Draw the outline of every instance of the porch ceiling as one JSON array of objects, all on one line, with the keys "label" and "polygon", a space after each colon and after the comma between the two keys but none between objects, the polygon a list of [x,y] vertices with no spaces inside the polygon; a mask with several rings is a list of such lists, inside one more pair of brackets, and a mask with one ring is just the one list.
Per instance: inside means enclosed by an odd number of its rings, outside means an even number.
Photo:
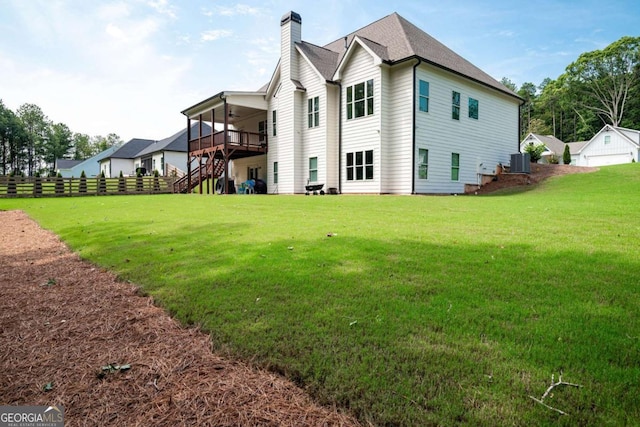
[{"label": "porch ceiling", "polygon": [[228,106],[228,123],[231,124],[247,119],[254,115],[263,114],[267,111],[268,107],[264,92],[222,92],[218,94],[182,111],[184,115],[191,119],[197,120],[201,118],[202,120],[207,122],[224,123],[224,111],[225,99]]}]

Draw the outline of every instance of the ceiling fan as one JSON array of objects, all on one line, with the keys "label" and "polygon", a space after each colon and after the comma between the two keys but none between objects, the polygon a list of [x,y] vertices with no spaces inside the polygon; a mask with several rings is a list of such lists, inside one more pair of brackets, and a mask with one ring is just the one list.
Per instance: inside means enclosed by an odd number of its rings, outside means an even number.
[{"label": "ceiling fan", "polygon": [[230,109],[228,115],[228,117],[232,119],[235,118],[239,118],[240,116],[236,114],[233,113],[233,110]]}]

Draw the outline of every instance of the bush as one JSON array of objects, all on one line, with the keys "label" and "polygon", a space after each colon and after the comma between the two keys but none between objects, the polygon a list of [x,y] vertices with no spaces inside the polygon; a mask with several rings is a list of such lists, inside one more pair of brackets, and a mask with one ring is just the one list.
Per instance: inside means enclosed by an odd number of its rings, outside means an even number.
[{"label": "bush", "polygon": [[542,155],[546,148],[547,147],[543,144],[531,144],[527,145],[524,151],[530,154],[530,159],[531,163],[536,163],[541,159]]},{"label": "bush", "polygon": [[99,193],[105,193],[106,191],[106,181],[104,172],[101,172],[99,179],[99,183],[98,188]]},{"label": "bush", "polygon": [[570,149],[568,145],[569,144],[565,144],[563,155],[563,163],[569,165],[567,164],[571,164],[571,158]]},{"label": "bush", "polygon": [[547,157],[547,162],[550,164],[559,164],[559,156],[554,153]]},{"label": "bush", "polygon": [[79,190],[80,193],[85,193],[87,189],[86,180],[86,175],[84,169],[81,173],[80,177]]},{"label": "bush", "polygon": [[55,193],[58,194],[63,194],[64,192],[64,181],[61,174],[59,172],[56,177],[55,186]]}]

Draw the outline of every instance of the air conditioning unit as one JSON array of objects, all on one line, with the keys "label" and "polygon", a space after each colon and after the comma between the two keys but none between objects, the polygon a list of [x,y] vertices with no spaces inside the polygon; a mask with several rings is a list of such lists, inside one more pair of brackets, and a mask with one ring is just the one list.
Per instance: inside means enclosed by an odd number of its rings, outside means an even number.
[{"label": "air conditioning unit", "polygon": [[530,169],[530,153],[518,153],[516,154],[511,154],[510,173],[525,173],[529,174],[531,170]]}]

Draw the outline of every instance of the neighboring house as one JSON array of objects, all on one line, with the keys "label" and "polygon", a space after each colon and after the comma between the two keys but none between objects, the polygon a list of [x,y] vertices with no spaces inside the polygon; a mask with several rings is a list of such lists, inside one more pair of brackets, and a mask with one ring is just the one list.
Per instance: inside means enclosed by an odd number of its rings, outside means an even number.
[{"label": "neighboring house", "polygon": [[520,143],[520,152],[524,153],[527,146],[534,145],[534,146],[543,145],[545,148],[538,163],[551,163],[551,157],[556,156],[559,163],[562,165],[565,145],[569,145],[571,157],[571,164],[576,165],[576,159],[580,150],[587,142],[574,142],[566,143],[552,135],[544,135],[529,133],[525,139]]},{"label": "neighboring house", "polygon": [[140,166],[135,164],[134,160],[139,153],[150,145],[155,142],[152,140],[134,138],[116,149],[114,152],[103,158],[99,161],[99,170],[104,174],[105,178],[118,177],[122,171],[123,176],[136,176],[136,168]]},{"label": "neighboring house", "polygon": [[61,175],[64,177],[70,177],[72,176],[71,172],[74,167],[82,162],[82,160],[57,159],[56,159],[55,162],[55,167],[54,169],[56,173]]},{"label": "neighboring house", "polygon": [[605,125],[597,134],[583,145],[577,152],[575,158],[575,164],[579,166],[600,166],[620,164],[640,161],[640,131],[607,125]]},{"label": "neighboring house", "polygon": [[[176,170],[183,173],[187,171],[188,132],[186,128],[173,135],[160,141],[155,141],[136,154],[134,160],[134,167],[143,167],[148,174],[153,174],[155,170],[162,176],[169,175],[170,171]],[[195,137],[199,136],[200,129],[199,124],[196,123],[191,126],[191,135]],[[203,136],[211,135],[211,127],[207,124],[203,122],[202,129]]]},{"label": "neighboring house", "polygon": [[[64,178],[80,177],[84,170],[86,177],[95,177],[99,175],[100,169],[99,161],[115,152],[120,146],[109,147],[109,148],[94,156],[83,161],[80,161],[76,164],[69,167],[70,163],[60,163],[61,159],[57,160],[56,173],[60,173]],[[70,161],[74,163],[78,161]]]},{"label": "neighboring house", "polygon": [[223,123],[223,131],[204,138],[190,136],[189,165],[206,157],[208,163],[222,162],[228,172],[225,178],[234,178],[237,184],[251,178],[266,180],[269,193],[304,193],[306,185],[319,184],[341,193],[460,193],[478,184],[483,174],[495,174],[497,164],[508,164],[519,146],[518,129],[519,107],[523,100],[503,85],[397,14],[391,14],[323,47],[302,40],[302,18],[291,11],[281,18],[280,60],[269,83],[255,92],[223,91],[182,111],[190,127],[192,122]]}]

